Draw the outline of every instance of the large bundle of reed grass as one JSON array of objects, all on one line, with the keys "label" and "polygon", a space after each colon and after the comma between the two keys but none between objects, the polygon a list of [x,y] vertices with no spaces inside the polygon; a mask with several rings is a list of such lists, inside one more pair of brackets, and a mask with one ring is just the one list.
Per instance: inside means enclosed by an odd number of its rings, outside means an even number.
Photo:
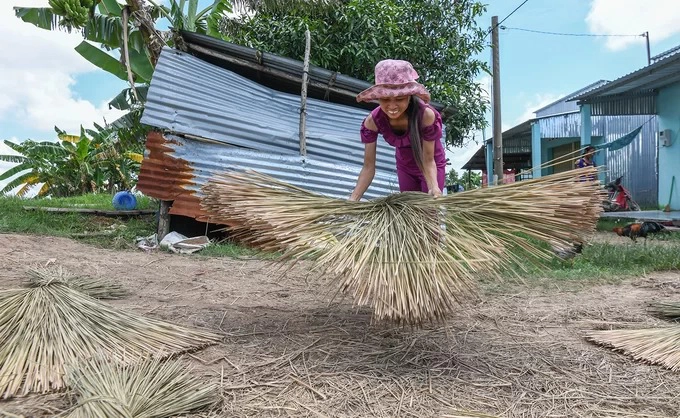
[{"label": "large bundle of reed grass", "polygon": [[214,405],[220,400],[217,385],[204,382],[190,375],[188,370],[179,360],[162,361],[157,358],[146,358],[141,361],[128,364],[116,363],[97,356],[81,362],[76,366],[69,369],[67,377],[68,385],[76,394],[77,403],[68,416],[70,418],[114,417],[137,418],[163,418],[185,414]]},{"label": "large bundle of reed grass", "polygon": [[601,209],[602,191],[598,182],[583,180],[597,171],[593,167],[496,187],[472,190],[435,199],[423,193],[401,193],[365,202],[354,202],[322,196],[255,172],[225,173],[210,180],[203,189],[202,208],[210,214],[212,221],[229,226],[235,238],[265,250],[283,251],[283,260],[310,258],[321,273],[338,279],[341,289],[352,294],[358,305],[373,305],[376,319],[415,325],[443,318],[455,308],[457,302],[474,296],[474,277],[479,274],[500,274],[515,266],[521,266],[529,258],[546,259],[554,256],[554,250],[568,250],[594,230]]},{"label": "large bundle of reed grass", "polygon": [[64,388],[65,365],[72,364],[98,353],[104,353],[112,359],[120,361],[144,355],[166,356],[215,343],[221,340],[219,336],[209,332],[194,330],[119,310],[73,289],[60,281],[53,281],[32,288],[0,291],[0,395],[4,398],[25,395],[32,392],[44,393]]},{"label": "large bundle of reed grass", "polygon": [[648,329],[628,329],[592,331],[585,337],[591,341],[609,347],[643,361],[664,366],[674,371],[680,370],[680,326]]}]

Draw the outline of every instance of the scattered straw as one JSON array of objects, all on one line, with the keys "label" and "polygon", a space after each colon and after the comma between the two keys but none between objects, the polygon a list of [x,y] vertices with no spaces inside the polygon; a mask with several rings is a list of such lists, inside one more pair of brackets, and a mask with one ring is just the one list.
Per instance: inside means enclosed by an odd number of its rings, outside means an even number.
[{"label": "scattered straw", "polygon": [[575,243],[582,243],[586,235],[594,231],[601,209],[602,191],[598,182],[581,180],[596,171],[591,168],[490,188],[478,189],[434,199],[422,193],[400,193],[366,202],[353,202],[321,196],[258,173],[227,173],[210,180],[204,188],[202,206],[215,222],[229,225],[236,238],[266,250],[283,251],[282,260],[312,259],[317,270],[325,276],[338,279],[340,289],[351,294],[358,305],[371,305],[377,319],[416,325],[442,319],[454,310],[456,302],[473,298],[475,294],[474,278],[481,274],[497,275],[534,260],[545,260],[554,256],[553,250],[570,250]]},{"label": "scattered straw", "polygon": [[220,336],[207,332],[189,329],[158,320],[150,319],[116,309],[77,291],[60,282],[52,282],[34,288],[4,291],[0,292],[0,392],[3,398],[26,395],[32,392],[44,393],[64,388],[63,378],[65,365],[101,352],[121,361],[131,357],[151,354],[162,357],[215,343],[220,340]]}]

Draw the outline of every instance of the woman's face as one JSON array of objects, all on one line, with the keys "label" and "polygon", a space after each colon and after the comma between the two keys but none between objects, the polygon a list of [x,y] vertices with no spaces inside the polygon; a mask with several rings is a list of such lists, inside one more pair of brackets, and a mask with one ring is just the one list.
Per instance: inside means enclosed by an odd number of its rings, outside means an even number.
[{"label": "woman's face", "polygon": [[595,151],[595,149],[588,149],[585,155],[587,158],[592,159],[594,155]]},{"label": "woman's face", "polygon": [[383,98],[379,99],[379,103],[380,107],[385,114],[391,119],[397,119],[401,117],[407,109],[409,104],[409,96],[399,96],[397,97],[391,97]]}]

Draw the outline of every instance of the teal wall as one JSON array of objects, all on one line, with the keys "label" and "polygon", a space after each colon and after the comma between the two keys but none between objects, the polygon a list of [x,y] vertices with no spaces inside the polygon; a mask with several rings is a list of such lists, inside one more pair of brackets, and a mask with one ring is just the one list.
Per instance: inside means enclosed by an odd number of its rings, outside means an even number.
[{"label": "teal wall", "polygon": [[659,173],[659,206],[664,207],[668,202],[672,178],[675,175],[675,183],[671,205],[672,210],[680,210],[680,107],[680,81],[660,90],[657,99],[657,105],[659,132],[669,128],[671,132],[671,146],[665,147],[659,143],[658,161]]},{"label": "teal wall", "polygon": [[[568,138],[543,138],[541,144],[541,161],[544,163],[553,159],[553,148],[575,142],[580,143],[574,148],[579,149],[583,138],[577,137],[570,137]],[[604,164],[604,152],[600,151],[595,154],[594,161],[598,167],[602,167]],[[588,141],[589,144],[598,145],[603,143],[604,139],[602,136],[589,136]],[[542,175],[549,175],[554,173],[552,167],[547,168],[542,170]],[[600,169],[599,177],[602,182],[605,178],[605,173]],[[574,158],[578,157],[575,153]]]}]

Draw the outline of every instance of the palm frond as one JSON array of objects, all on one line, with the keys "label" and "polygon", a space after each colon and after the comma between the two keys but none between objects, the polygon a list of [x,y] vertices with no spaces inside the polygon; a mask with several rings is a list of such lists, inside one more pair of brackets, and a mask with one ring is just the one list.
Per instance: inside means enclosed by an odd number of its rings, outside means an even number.
[{"label": "palm frond", "polygon": [[100,43],[111,49],[119,48],[122,40],[122,22],[120,17],[97,14],[89,19],[83,30],[85,38],[93,42]]},{"label": "palm frond", "polygon": [[680,370],[680,326],[649,329],[639,329],[633,330],[629,329],[592,331],[585,337],[589,340],[629,355],[638,360],[661,365],[674,371]]},{"label": "palm frond", "polygon": [[651,313],[664,318],[675,319],[680,318],[680,302],[653,302],[649,304],[648,309]]},{"label": "palm frond", "polygon": [[0,161],[12,163],[21,163],[25,161],[27,157],[20,155],[0,155]]},{"label": "palm frond", "polygon": [[[0,175],[0,180],[5,180],[13,176],[26,170],[29,170],[33,167],[25,160],[19,164],[7,170]],[[23,175],[22,178],[26,178]]]},{"label": "palm frond", "polygon": [[20,176],[13,179],[13,180],[6,184],[2,190],[0,190],[0,193],[5,194],[10,192],[15,189],[15,188],[23,185],[26,184],[26,180],[30,178],[33,174],[32,175],[31,171]]},{"label": "palm frond", "polygon": [[53,13],[51,8],[14,7],[15,15],[23,21],[27,23],[30,23],[42,29],[53,30],[62,28],[59,23],[59,16]]},{"label": "palm frond", "polygon": [[72,365],[92,356],[102,354],[110,360],[125,362],[144,356],[164,357],[219,342],[220,336],[209,332],[190,329],[162,321],[148,318],[111,307],[100,301],[75,290],[61,282],[51,282],[42,286],[0,292],[0,393],[3,398],[26,395],[33,392],[44,393],[64,389],[65,365]]},{"label": "palm frond", "polygon": [[112,417],[123,416],[132,418],[141,417],[164,418],[188,413],[217,404],[219,397],[217,386],[213,384],[208,384],[190,375],[188,370],[179,360],[162,361],[157,358],[147,358],[132,364],[114,363],[98,356],[79,364],[68,371],[67,380],[69,387],[77,393],[77,403],[68,418]]},{"label": "palm frond", "polygon": [[597,182],[581,181],[582,176],[592,174],[592,170],[585,169],[492,188],[479,189],[435,199],[421,193],[401,193],[365,202],[353,202],[321,196],[258,173],[227,173],[210,180],[203,189],[202,207],[216,222],[228,225],[236,238],[265,250],[283,251],[283,261],[312,258],[317,271],[338,281],[341,289],[352,294],[358,305],[372,305],[376,318],[414,325],[441,319],[454,310],[457,302],[475,296],[475,276],[486,274],[498,276],[529,259],[546,260],[554,256],[553,249],[568,249],[594,231],[601,210],[602,191]]},{"label": "palm frond", "polygon": [[124,297],[129,294],[122,286],[112,283],[87,277],[77,276],[67,271],[61,266],[54,266],[50,267],[34,267],[28,270],[28,287],[38,287],[47,285],[53,283],[62,283],[73,289],[97,299],[119,299]]}]

